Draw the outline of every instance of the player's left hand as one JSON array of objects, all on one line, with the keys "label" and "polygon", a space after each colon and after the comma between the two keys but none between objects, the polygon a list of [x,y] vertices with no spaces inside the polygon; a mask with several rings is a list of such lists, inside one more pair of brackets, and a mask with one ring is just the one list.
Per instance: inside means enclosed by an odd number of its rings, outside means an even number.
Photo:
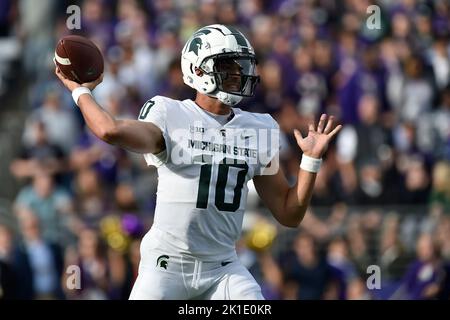
[{"label": "player's left hand", "polygon": [[328,145],[331,140],[339,131],[342,127],[342,125],[338,125],[334,128],[334,117],[329,115],[329,118],[326,114],[322,114],[316,129],[314,123],[309,123],[309,130],[308,134],[304,139],[299,130],[295,129],[294,134],[297,142],[299,146],[305,155],[315,158],[321,158],[327,149]]}]

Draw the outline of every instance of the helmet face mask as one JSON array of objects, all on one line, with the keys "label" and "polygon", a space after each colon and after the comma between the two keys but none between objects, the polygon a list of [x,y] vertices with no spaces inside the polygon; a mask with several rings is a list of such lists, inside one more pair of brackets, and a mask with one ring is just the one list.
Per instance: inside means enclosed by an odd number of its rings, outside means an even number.
[{"label": "helmet face mask", "polygon": [[[256,66],[257,62],[255,56],[254,51],[249,42],[242,33],[232,27],[217,24],[204,27],[194,33],[192,37],[188,40],[183,49],[181,63],[184,83],[201,93],[218,99],[222,102],[228,105],[234,105],[241,101],[243,97],[250,97],[254,95],[256,85],[259,81],[259,76],[256,75]],[[196,72],[198,68],[201,72]]]},{"label": "helmet face mask", "polygon": [[259,80],[259,76],[256,75],[256,60],[254,55],[246,54],[227,53],[221,54],[211,58],[214,60],[213,71],[211,72],[214,76],[216,81],[218,90],[228,93],[244,97],[250,97],[254,95],[254,91]]}]

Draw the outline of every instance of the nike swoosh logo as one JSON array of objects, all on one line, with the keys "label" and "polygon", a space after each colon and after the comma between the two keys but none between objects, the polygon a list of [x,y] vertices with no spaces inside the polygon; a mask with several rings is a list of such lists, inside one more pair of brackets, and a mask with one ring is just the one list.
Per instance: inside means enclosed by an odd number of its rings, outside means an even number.
[{"label": "nike swoosh logo", "polygon": [[225,266],[231,263],[231,261],[223,261],[222,263],[221,261],[221,266]]}]

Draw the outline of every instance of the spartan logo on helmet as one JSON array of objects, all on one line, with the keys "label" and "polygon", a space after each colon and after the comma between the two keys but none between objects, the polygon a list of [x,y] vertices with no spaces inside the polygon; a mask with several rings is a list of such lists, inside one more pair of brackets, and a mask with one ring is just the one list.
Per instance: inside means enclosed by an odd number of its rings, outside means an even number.
[{"label": "spartan logo on helmet", "polygon": [[248,45],[246,40],[245,39],[245,38],[241,32],[235,28],[231,26],[227,26],[227,28],[231,31],[233,36],[235,37],[236,41],[242,48],[242,52],[248,52]]},{"label": "spartan logo on helmet", "polygon": [[165,255],[158,256],[156,266],[159,267],[166,269],[167,269],[168,264],[169,256]]},{"label": "spartan logo on helmet", "polygon": [[189,45],[188,52],[194,52],[197,56],[198,54],[198,50],[202,48],[201,47],[203,44],[200,35],[206,35],[212,32],[206,28],[202,28],[204,29],[201,29],[197,32],[193,34],[193,38],[190,43]]}]

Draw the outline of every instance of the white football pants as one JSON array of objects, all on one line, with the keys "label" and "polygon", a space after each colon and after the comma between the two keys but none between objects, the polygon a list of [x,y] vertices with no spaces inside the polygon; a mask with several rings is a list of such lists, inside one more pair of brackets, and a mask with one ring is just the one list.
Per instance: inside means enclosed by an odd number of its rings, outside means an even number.
[{"label": "white football pants", "polygon": [[139,273],[129,298],[131,300],[147,300],[154,299],[159,300],[163,299],[176,300],[200,299],[209,300],[264,300],[260,287],[250,273],[240,262],[237,258],[231,261],[203,261],[190,257],[172,254],[158,250],[148,237],[144,237],[141,246],[141,259],[139,267]]}]

